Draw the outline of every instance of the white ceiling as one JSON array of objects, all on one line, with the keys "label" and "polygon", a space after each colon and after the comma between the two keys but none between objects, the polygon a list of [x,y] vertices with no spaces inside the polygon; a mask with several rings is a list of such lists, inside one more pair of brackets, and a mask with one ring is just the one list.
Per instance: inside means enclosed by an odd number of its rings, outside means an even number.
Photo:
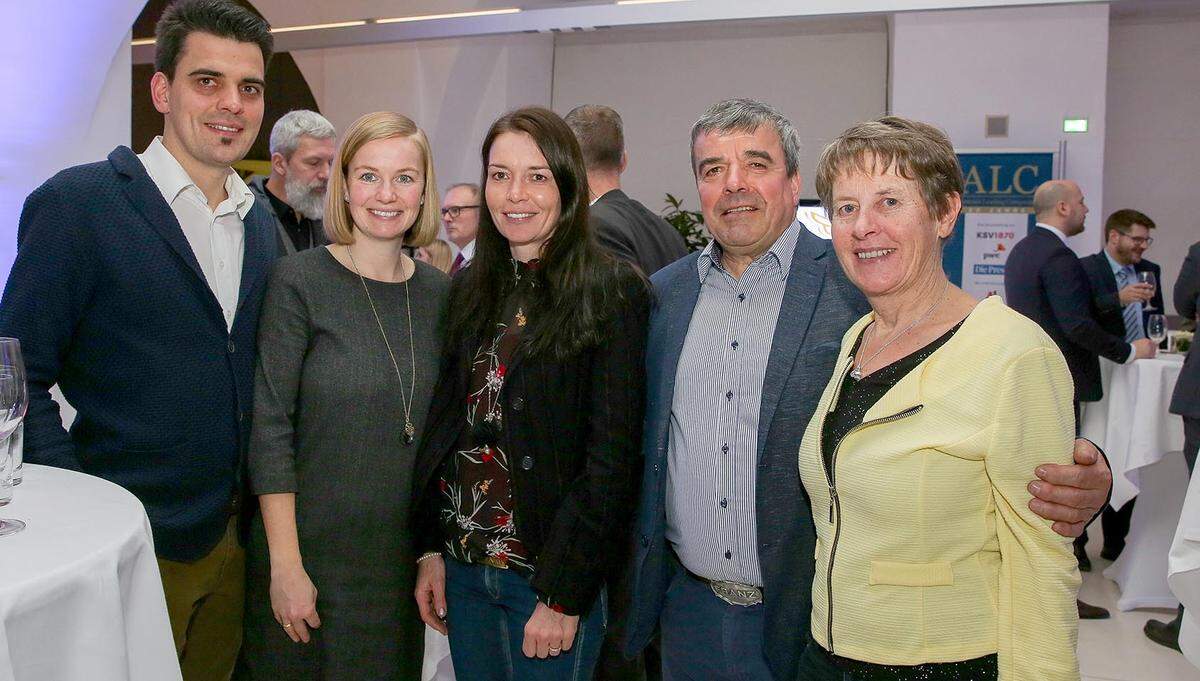
[{"label": "white ceiling", "polygon": [[689,0],[618,6],[614,0],[341,0],[335,4],[323,0],[255,0],[255,5],[274,26],[281,27],[333,22],[520,7],[519,14],[363,26],[277,34],[276,41],[279,50],[307,49],[360,44],[524,32],[590,30],[596,28],[730,20],[888,13],[902,11],[1050,4],[1075,4],[1091,0],[803,0]]},{"label": "white ceiling", "polygon": [[[253,4],[274,26],[288,26],[362,19],[449,13],[517,7],[527,11],[544,9],[567,8],[614,4],[614,0],[340,0],[336,3],[325,0],[252,0]],[[1189,15],[1200,14],[1200,0],[1111,0],[1113,18],[1132,18]],[[931,9],[957,7],[965,3],[952,1],[946,2],[876,2],[880,11],[904,9],[909,5],[924,5],[918,9]],[[754,0],[741,0],[734,2],[728,0],[723,4],[746,7],[749,12],[758,2]],[[969,4],[982,5],[1023,4],[1009,1],[989,2],[985,0]],[[706,4],[702,2],[663,3],[662,7],[671,4],[680,6]],[[815,2],[793,4],[821,5],[825,3]],[[860,5],[848,1],[847,5]],[[1066,0],[1072,2],[1089,0]]]},{"label": "white ceiling", "polygon": [[1150,20],[1178,18],[1200,17],[1200,0],[1116,0],[1110,3],[1112,18],[1118,20],[1138,20],[1143,19]]},{"label": "white ceiling", "polygon": [[[666,24],[746,20],[768,21],[772,19],[846,15],[885,15],[891,12],[1046,4],[1078,4],[1091,0],[804,0],[689,0],[651,4],[617,6],[614,0],[338,0],[253,0],[255,6],[275,28],[390,17],[441,14],[517,7],[523,11],[512,14],[388,24],[368,24],[362,26],[280,33],[276,35],[276,49],[284,51],[418,40],[530,32],[567,32],[619,26],[660,26]],[[1115,0],[1111,3],[1115,19],[1138,19],[1200,14],[1200,0]],[[134,62],[152,61],[153,46],[134,47]]]},{"label": "white ceiling", "polygon": [[289,26],[363,19],[448,13],[518,7],[527,10],[577,6],[581,4],[598,4],[597,0],[342,0],[335,2],[324,0],[251,0],[252,4],[262,13],[273,26]]}]

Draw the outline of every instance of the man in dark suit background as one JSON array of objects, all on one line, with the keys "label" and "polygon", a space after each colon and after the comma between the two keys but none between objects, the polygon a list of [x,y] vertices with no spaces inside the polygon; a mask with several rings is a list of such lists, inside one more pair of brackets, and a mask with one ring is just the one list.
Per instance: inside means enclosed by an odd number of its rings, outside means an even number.
[{"label": "man in dark suit background", "polygon": [[447,237],[459,250],[452,262],[449,274],[453,277],[462,269],[468,267],[474,256],[475,242],[482,208],[480,189],[479,185],[472,183],[457,183],[448,187],[443,197],[440,213]]},{"label": "man in dark suit background", "polygon": [[[167,9],[157,27],[152,102],[164,116],[164,132],[140,155],[121,145],[104,161],[63,170],[27,198],[19,224],[18,251],[0,306],[0,334],[20,339],[27,364],[30,403],[25,422],[25,456],[29,462],[83,471],[120,484],[138,497],[149,516],[174,637],[185,681],[229,679],[241,640],[245,558],[237,534],[243,456],[249,432],[257,320],[269,265],[277,256],[275,227],[270,215],[231,168],[251,147],[263,119],[265,71],[273,43],[266,21],[231,0],[182,0]],[[48,390],[57,383],[78,414],[68,434]]]},{"label": "man in dark suit background", "polygon": [[[1182,417],[1184,425],[1185,439],[1183,452],[1188,466],[1189,474],[1193,473],[1200,448],[1200,353],[1194,342],[1189,351],[1174,390],[1169,411]],[[1200,308],[1200,241],[1190,247],[1174,287],[1173,296],[1176,312],[1186,320],[1197,322]],[[1144,634],[1156,643],[1179,650],[1178,641],[1184,608],[1181,604],[1177,617],[1169,623],[1150,619],[1144,627]]]},{"label": "man in dark suit background", "polygon": [[[1006,303],[1040,325],[1055,342],[1063,354],[1073,378],[1076,427],[1078,433],[1080,402],[1100,400],[1103,390],[1098,357],[1102,356],[1119,363],[1154,355],[1154,346],[1147,338],[1127,343],[1122,336],[1107,332],[1098,320],[1087,275],[1074,252],[1067,246],[1066,239],[1083,231],[1087,210],[1082,192],[1076,183],[1068,180],[1056,180],[1043,183],[1035,192],[1034,205],[1037,221],[1035,228],[1010,251],[1006,265],[1005,278]],[[1108,611],[1079,601],[1080,618],[1091,619],[1108,618]],[[1081,570],[1090,570],[1090,562],[1085,552],[1086,532],[1074,543]]]},{"label": "man in dark suit background", "polygon": [[621,117],[614,109],[600,105],[584,105],[571,110],[564,118],[579,140],[585,163],[592,202],[589,215],[593,232],[600,244],[618,257],[636,265],[648,276],[688,253],[683,238],[670,224],[621,190],[620,178],[627,164]]},{"label": "man in dark suit background", "polygon": [[[587,174],[590,197],[589,224],[598,242],[615,256],[633,264],[648,276],[687,253],[682,237],[670,224],[624,193],[620,188],[620,176],[626,166],[622,120],[615,110],[601,105],[583,105],[571,110],[565,118],[580,144]],[[613,561],[623,569],[611,578],[608,585],[610,607],[609,628],[595,672],[595,681],[636,681],[661,678],[657,646],[650,646],[643,654],[627,660],[621,651],[621,643],[626,634],[631,576],[628,568],[631,556],[625,554]]]},{"label": "man in dark suit background", "polygon": [[[1109,333],[1123,337],[1128,343],[1146,336],[1142,310],[1157,296],[1162,299],[1157,287],[1139,282],[1137,274],[1145,252],[1153,242],[1150,232],[1156,225],[1149,217],[1138,211],[1130,209],[1121,209],[1110,215],[1104,226],[1104,246],[1100,252],[1080,259],[1081,264],[1088,276],[1099,321]],[[1144,270],[1157,274],[1158,266],[1152,264]],[[1162,313],[1160,301],[1157,310]]]},{"label": "man in dark suit background", "polygon": [[[1130,342],[1147,337],[1145,326],[1145,308],[1156,295],[1160,298],[1158,310],[1161,315],[1161,294],[1156,286],[1139,282],[1137,266],[1143,264],[1143,255],[1154,240],[1149,235],[1156,225],[1149,217],[1134,209],[1121,209],[1111,214],[1104,225],[1104,246],[1101,252],[1079,259],[1088,276],[1098,320],[1108,333]],[[1104,543],[1100,556],[1107,560],[1116,560],[1123,549],[1136,499],[1132,499],[1119,509],[1106,508],[1102,516]]]},{"label": "man in dark suit background", "polygon": [[[701,207],[715,240],[705,249],[675,262],[651,277],[657,296],[647,343],[647,390],[642,493],[635,526],[634,597],[625,652],[637,654],[660,627],[664,680],[694,680],[791,681],[809,637],[815,538],[811,510],[801,487],[796,454],[804,430],[831,375],[845,330],[869,309],[863,295],[846,279],[828,242],[804,228],[794,219],[800,188],[798,135],[790,122],[774,108],[755,100],[733,99],[713,105],[692,128],[692,157]],[[1045,517],[1056,516],[1055,530],[1073,537],[1103,504],[1109,490],[1107,466],[1047,466],[1030,508]],[[1075,460],[1092,464],[1100,458],[1091,443],[1077,442]],[[1062,484],[1078,473],[1081,487],[1068,491]]]}]

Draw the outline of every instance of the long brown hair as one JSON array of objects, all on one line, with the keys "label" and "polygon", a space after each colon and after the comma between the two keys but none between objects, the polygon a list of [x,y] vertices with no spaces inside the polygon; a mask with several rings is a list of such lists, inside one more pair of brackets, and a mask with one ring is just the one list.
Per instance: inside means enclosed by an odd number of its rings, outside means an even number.
[{"label": "long brown hair", "polygon": [[601,341],[601,326],[626,288],[621,279],[639,277],[630,267],[619,264],[596,244],[588,223],[589,193],[586,172],[577,139],[562,118],[548,109],[530,107],[508,112],[491,125],[481,148],[482,174],[481,208],[474,260],[454,281],[451,294],[450,335],[453,343],[478,342],[494,333],[505,298],[513,282],[513,264],[508,242],[496,227],[486,201],[490,149],[499,135],[511,132],[529,135],[545,157],[557,187],[561,203],[560,214],[551,237],[542,245],[533,302],[533,321],[526,333],[525,346],[529,352],[563,358]]}]

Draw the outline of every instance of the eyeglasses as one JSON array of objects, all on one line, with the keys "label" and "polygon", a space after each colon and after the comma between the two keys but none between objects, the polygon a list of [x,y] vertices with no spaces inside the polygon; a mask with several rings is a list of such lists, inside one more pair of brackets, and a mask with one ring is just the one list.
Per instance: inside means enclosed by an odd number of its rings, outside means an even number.
[{"label": "eyeglasses", "polygon": [[1132,236],[1127,233],[1120,230],[1116,230],[1121,235],[1131,240],[1135,245],[1140,246],[1150,247],[1154,241],[1153,237],[1136,237]]},{"label": "eyeglasses", "polygon": [[479,208],[479,205],[454,205],[441,208],[440,215],[444,218],[448,216],[452,219],[457,219],[459,215],[463,210]]}]

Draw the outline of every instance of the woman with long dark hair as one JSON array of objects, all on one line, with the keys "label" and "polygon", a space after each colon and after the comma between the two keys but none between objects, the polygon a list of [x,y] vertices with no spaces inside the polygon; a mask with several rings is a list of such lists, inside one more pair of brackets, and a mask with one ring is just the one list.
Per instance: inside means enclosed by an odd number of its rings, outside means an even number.
[{"label": "woman with long dark hair", "polygon": [[468,679],[588,679],[596,662],[606,627],[605,576],[612,570],[606,556],[621,552],[633,513],[641,427],[644,374],[643,360],[650,294],[644,278],[599,250],[588,230],[586,172],[575,136],[559,116],[544,108],[524,108],[505,115],[492,125],[482,146],[484,201],[473,264],[453,280],[447,348],[415,474],[414,533],[418,558],[417,603],[425,623],[448,635],[456,674]]}]

